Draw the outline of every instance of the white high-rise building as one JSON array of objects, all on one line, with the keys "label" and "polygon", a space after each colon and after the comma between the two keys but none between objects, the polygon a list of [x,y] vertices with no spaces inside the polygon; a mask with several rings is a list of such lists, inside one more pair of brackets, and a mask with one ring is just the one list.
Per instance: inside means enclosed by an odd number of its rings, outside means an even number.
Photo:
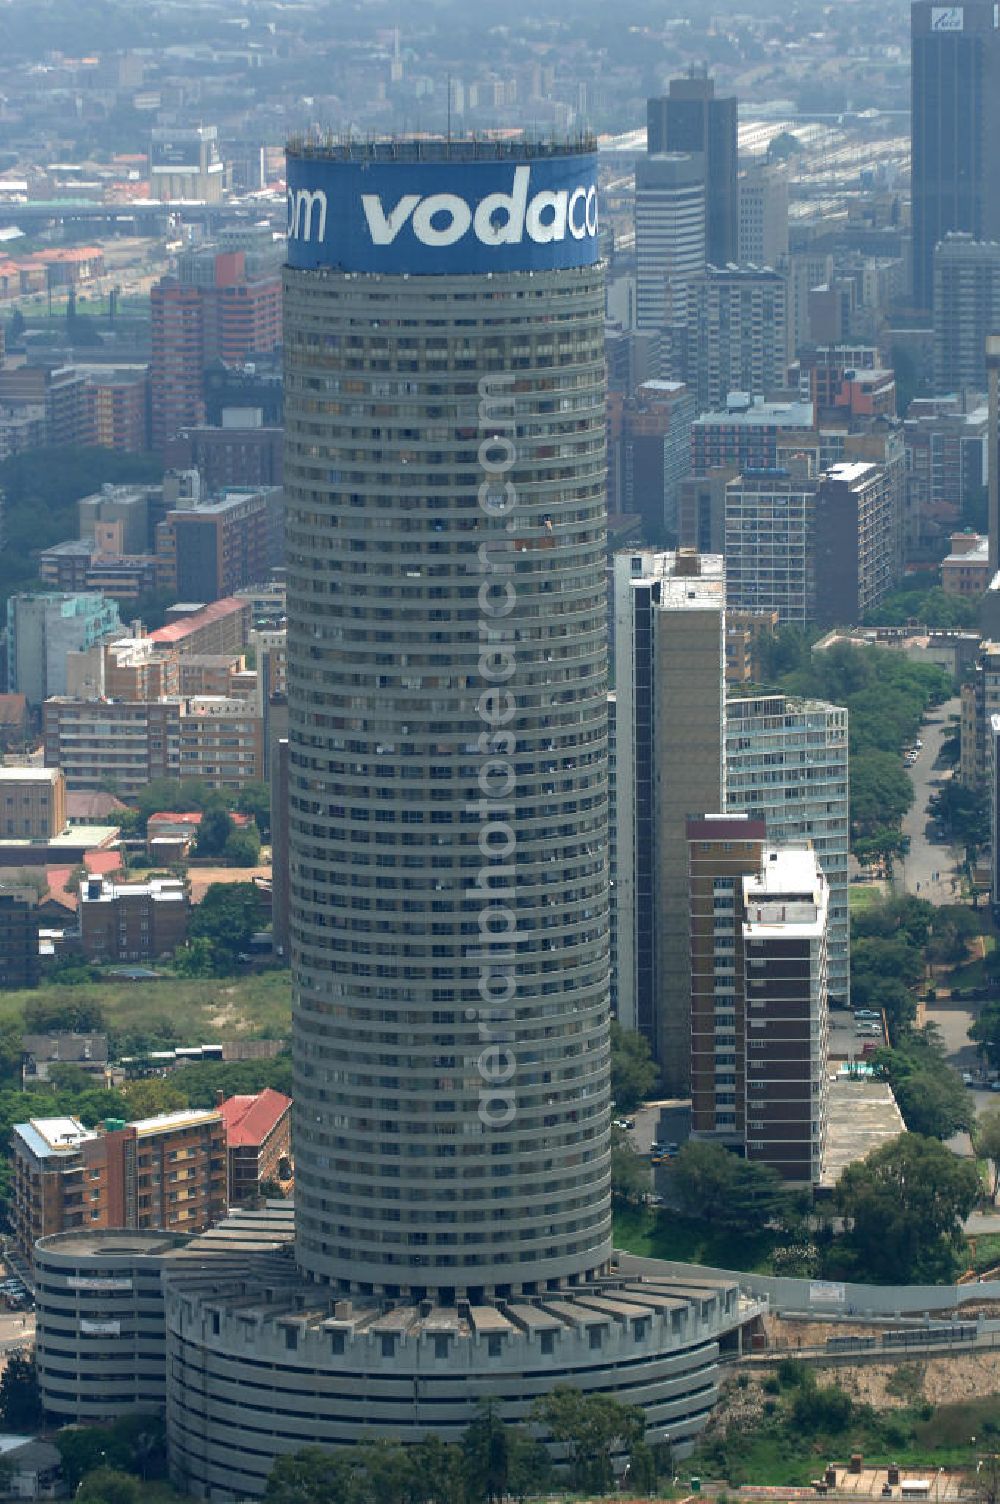
[{"label": "white high-rise building", "polygon": [[[636,324],[639,330],[682,329],[687,321],[689,284],[704,273],[706,260],[704,155],[697,153],[667,153],[639,158],[636,167],[636,233],[637,279]],[[666,374],[677,375],[675,368]]]},{"label": "white high-rise building", "polygon": [[850,994],[850,934],[848,904],[849,813],[848,798],[848,710],[828,703],[771,694],[728,698],[726,717],[726,771],[728,811],[764,818],[768,841],[778,846],[811,843],[826,878],[829,892],[829,993],[832,1002],[847,1005]]}]

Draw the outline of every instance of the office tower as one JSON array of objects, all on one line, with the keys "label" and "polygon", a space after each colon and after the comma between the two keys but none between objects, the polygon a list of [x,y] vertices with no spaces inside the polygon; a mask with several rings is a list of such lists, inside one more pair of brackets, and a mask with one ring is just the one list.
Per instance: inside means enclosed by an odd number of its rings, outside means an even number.
[{"label": "office tower", "polygon": [[1000,328],[1000,241],[977,241],[969,234],[949,233],[933,250],[934,391],[938,393],[962,392],[966,389],[981,393],[986,387],[986,340],[989,335]]},{"label": "office tower", "polygon": [[281,559],[283,527],[283,496],[280,487],[267,486],[253,490],[231,490],[222,496],[181,502],[156,527],[156,549],[162,585],[171,591],[174,599],[207,603],[231,596],[236,590],[253,583],[265,581]]},{"label": "office tower", "polygon": [[290,233],[285,298],[289,759],[288,821],[296,1145],[295,1256],[245,1262],[222,1279],[181,1261],[166,1275],[167,1419],[173,1473],[204,1497],[260,1496],[275,1455],[308,1443],[354,1443],[361,1424],[403,1441],[458,1438],[487,1390],[507,1414],[523,1415],[559,1369],[586,1391],[636,1394],[654,1435],[682,1441],[700,1429],[714,1389],[716,1355],[696,1327],[653,1310],[640,1285],[623,1281],[639,1318],[594,1299],[610,1263],[604,314],[593,147],[422,140],[293,148],[289,153]]},{"label": "office tower", "polygon": [[638,514],[642,518],[643,537],[652,543],[677,538],[679,486],[691,467],[691,426],[695,416],[694,398],[683,383],[667,381],[650,381],[642,384],[633,397],[624,403],[622,412],[623,472],[622,512]]},{"label": "office tower", "polygon": [[911,88],[913,267],[913,294],[916,307],[927,311],[933,306],[933,251],[951,230],[966,232],[978,240],[1000,240],[1000,168],[995,147],[1000,133],[1000,30],[996,28],[993,0],[970,0],[944,7],[931,0],[915,0],[911,9]]},{"label": "office tower", "polygon": [[721,267],[738,260],[738,102],[734,96],[716,97],[714,80],[692,69],[688,76],[670,80],[668,96],[647,100],[647,149],[650,155],[678,152],[703,154],[705,161],[706,203],[706,250],[708,262]]},{"label": "office tower", "polygon": [[759,873],[743,877],[743,937],[746,1026],[746,1109],[745,1148],[747,1159],[773,1167],[788,1182],[810,1188],[819,1185],[827,1140],[829,1031],[827,981],[828,886],[813,850],[767,846]]},{"label": "office tower", "polygon": [[789,251],[788,203],[788,180],[786,167],[780,164],[770,165],[757,164],[748,168],[739,178],[739,228],[738,263],[777,268],[784,267]]},{"label": "office tower", "polygon": [[863,620],[893,587],[897,579],[899,522],[898,498],[891,474],[883,464],[846,460],[827,468],[820,481],[814,514],[815,524],[813,578],[815,594],[811,618],[821,625],[849,625]]},{"label": "office tower", "polygon": [[733,1149],[743,1149],[745,1137],[746,1050],[742,878],[761,870],[768,832],[763,819],[738,812],[690,817],[686,823],[691,982],[691,1127],[694,1138],[713,1139]]},{"label": "office tower", "polygon": [[726,762],[727,808],[731,813],[744,812],[765,821],[768,839],[778,846],[811,843],[826,878],[829,891],[828,967],[830,1001],[846,1006],[849,1001],[849,912],[848,711],[844,708],[818,701],[769,694],[727,698],[726,719]]},{"label": "office tower", "polygon": [[638,158],[636,165],[636,327],[640,330],[670,330],[669,362],[671,374],[675,374],[679,356],[679,339],[688,315],[688,287],[704,273],[706,262],[705,219],[705,159],[699,154],[672,153]]},{"label": "office tower", "polygon": [[720,269],[709,266],[704,277],[690,286],[687,325],[687,353],[683,376],[695,393],[701,411],[724,408],[732,391],[763,397],[784,387],[786,378],[786,283],[782,274],[769,269],[731,266]]},{"label": "office tower", "polygon": [[619,1018],[618,982],[619,972],[618,939],[619,926],[617,897],[618,877],[617,833],[618,829],[617,796],[617,695],[615,691],[608,692],[608,808],[609,830],[609,949],[610,971],[610,1005],[612,1018]]},{"label": "office tower", "polygon": [[736,611],[777,611],[780,625],[805,626],[812,618],[815,589],[813,538],[818,477],[809,465],[803,462],[789,469],[747,470],[727,484],[725,522],[726,608]]},{"label": "office tower", "polygon": [[724,584],[722,560],[716,556],[636,550],[615,555],[615,673],[616,690],[618,1005],[620,1022],[641,1032],[651,1044],[670,1094],[685,1094],[688,1081],[690,1018],[685,820],[694,810],[724,807]]}]

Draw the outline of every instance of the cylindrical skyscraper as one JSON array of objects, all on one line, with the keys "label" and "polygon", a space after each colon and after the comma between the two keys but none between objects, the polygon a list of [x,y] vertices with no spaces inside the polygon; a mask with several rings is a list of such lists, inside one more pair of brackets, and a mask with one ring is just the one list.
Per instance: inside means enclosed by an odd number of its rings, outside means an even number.
[{"label": "cylindrical skyscraper", "polygon": [[297,1260],[306,1271],[350,1290],[483,1295],[549,1287],[600,1271],[610,1256],[603,275],[598,263],[594,157],[582,148],[508,148],[464,141],[296,149],[289,154],[290,236],[285,292],[290,850],[295,1053]]},{"label": "cylindrical skyscraper", "polygon": [[178,1257],[164,1275],[169,1449],[173,1479],[204,1498],[261,1496],[275,1457],[307,1445],[345,1446],[365,1436],[459,1441],[483,1394],[516,1420],[560,1381],[643,1406],[651,1438],[683,1447],[702,1429],[716,1394],[719,1339],[742,1319],[737,1287],[717,1282],[693,1291],[613,1266],[610,1217],[603,277],[598,262],[596,158],[590,146],[550,147],[456,141],[293,148],[288,155],[289,247],[285,286],[289,746],[287,823],[296,1087],[295,1255],[224,1242],[226,1263]]}]

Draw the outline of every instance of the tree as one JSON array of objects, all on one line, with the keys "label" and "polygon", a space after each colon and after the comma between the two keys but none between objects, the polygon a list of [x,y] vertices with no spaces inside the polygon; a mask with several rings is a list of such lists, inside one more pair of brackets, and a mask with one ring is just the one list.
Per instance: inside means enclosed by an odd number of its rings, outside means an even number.
[{"label": "tree", "polygon": [[124,1088],[124,1095],[129,1118],[137,1120],[188,1107],[188,1096],[177,1083],[160,1078],[151,1078],[129,1082]]},{"label": "tree", "polygon": [[954,1277],[962,1242],[962,1223],[974,1205],[980,1190],[975,1165],[958,1159],[937,1140],[907,1132],[847,1167],[835,1191],[835,1203],[846,1224],[845,1243],[849,1261],[867,1278],[890,1283],[942,1282]]},{"label": "tree", "polygon": [[248,868],[257,866],[260,857],[261,843],[260,835],[255,825],[242,828],[233,827],[225,842],[222,854],[227,865],[233,867]]},{"label": "tree", "polygon": [[21,1352],[14,1351],[8,1358],[0,1379],[0,1422],[9,1431],[32,1434],[42,1425],[44,1417],[34,1359]]},{"label": "tree", "polygon": [[264,1498],[271,1504],[341,1504],[346,1495],[341,1476],[342,1463],[338,1463],[336,1455],[317,1446],[307,1446],[294,1453],[276,1458],[270,1473]]},{"label": "tree", "polygon": [[586,1395],[569,1385],[560,1385],[533,1403],[531,1417],[557,1445],[568,1464],[571,1486],[577,1489],[604,1494],[611,1488],[614,1480],[613,1458],[616,1451],[630,1451],[644,1441],[645,1421],[641,1407],[623,1405],[607,1396],[598,1394]]},{"label": "tree", "polygon": [[744,1160],[717,1144],[691,1141],[682,1147],[674,1163],[672,1182],[679,1208],[687,1215],[743,1231],[759,1229],[772,1219],[783,1215],[787,1209],[788,1195],[778,1174],[771,1167]]},{"label": "tree", "polygon": [[644,1036],[634,1031],[625,1029],[616,1021],[612,1019],[610,1036],[611,1050],[611,1085],[613,1102],[620,1113],[632,1112],[651,1092],[658,1078],[658,1070],[651,1057],[650,1047]]},{"label": "tree", "polygon": [[413,1504],[465,1504],[464,1456],[460,1447],[444,1443],[437,1435],[429,1435],[413,1446]]},{"label": "tree", "polygon": [[241,788],[237,797],[237,809],[241,812],[252,816],[262,837],[266,838],[270,833],[270,819],[271,805],[269,784],[262,781],[251,781]]},{"label": "tree", "polygon": [[1000,1108],[989,1108],[979,1113],[973,1127],[972,1133],[976,1154],[991,1161],[991,1199],[995,1201],[1000,1187]]},{"label": "tree", "polygon": [[495,1400],[488,1398],[479,1401],[476,1416],[462,1435],[461,1448],[463,1454],[467,1496],[471,1504],[486,1500],[488,1504],[497,1504],[507,1495],[509,1478],[508,1429],[504,1423]]},{"label": "tree", "polygon": [[174,955],[173,966],[178,975],[186,977],[202,977],[211,976],[215,970],[213,943],[205,936],[188,939],[187,943],[177,949]]},{"label": "tree", "polygon": [[188,935],[190,942],[204,937],[211,943],[213,971],[217,974],[232,973],[261,921],[260,897],[256,886],[251,883],[217,883],[209,886],[202,901],[194,908],[189,925]]},{"label": "tree", "polygon": [[101,1467],[85,1476],[75,1495],[80,1504],[142,1504],[142,1494],[138,1480],[130,1474],[108,1467]]},{"label": "tree", "polygon": [[955,779],[949,779],[930,799],[928,807],[932,816],[940,822],[950,840],[977,851],[989,842],[990,820],[988,797],[984,790],[967,788]]},{"label": "tree", "polygon": [[550,1487],[553,1466],[543,1443],[522,1427],[512,1427],[509,1432],[508,1445],[508,1491],[516,1500],[522,1501],[529,1497],[538,1497]]},{"label": "tree", "polygon": [[96,1000],[73,996],[56,1000],[32,999],[24,1006],[24,1031],[31,1033],[68,1032],[87,1033],[105,1032],[106,1024],[102,1008]]},{"label": "tree", "polygon": [[611,1134],[611,1182],[613,1198],[625,1201],[639,1201],[650,1189],[650,1173],[648,1164],[638,1156],[629,1143],[627,1133],[612,1125]]},{"label": "tree", "polygon": [[227,807],[220,799],[207,804],[203,811],[194,847],[194,854],[201,858],[222,856],[227,842],[234,830],[233,824]]},{"label": "tree", "polygon": [[971,1116],[969,1097],[956,1073],[946,1066],[937,1071],[916,1070],[901,1077],[892,1087],[906,1126],[910,1132],[944,1140],[950,1137],[961,1129],[969,1127]]}]

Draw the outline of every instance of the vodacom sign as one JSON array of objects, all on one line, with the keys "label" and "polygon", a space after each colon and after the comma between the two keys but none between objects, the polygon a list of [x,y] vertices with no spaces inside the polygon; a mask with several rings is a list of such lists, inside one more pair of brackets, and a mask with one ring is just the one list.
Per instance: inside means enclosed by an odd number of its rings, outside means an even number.
[{"label": "vodacom sign", "polygon": [[289,265],[296,266],[339,266],[346,270],[428,272],[558,268],[597,260],[598,212],[595,157],[590,153],[565,153],[519,163],[508,158],[467,161],[363,161],[335,156],[289,157],[288,188]]}]

